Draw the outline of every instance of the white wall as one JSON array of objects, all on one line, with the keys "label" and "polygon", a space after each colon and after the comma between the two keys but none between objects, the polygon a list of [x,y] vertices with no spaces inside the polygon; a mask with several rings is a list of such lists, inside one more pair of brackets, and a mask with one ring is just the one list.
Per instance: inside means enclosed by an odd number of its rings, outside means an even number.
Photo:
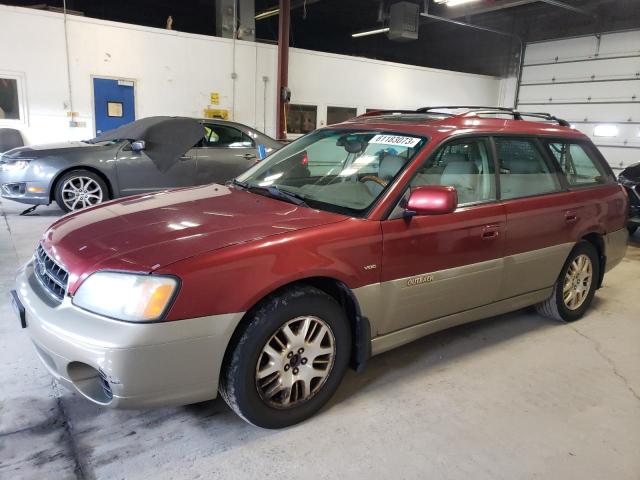
[{"label": "white wall", "polygon": [[[640,160],[640,30],[620,33],[603,34],[600,39],[594,36],[582,37],[527,45],[520,94],[519,108],[523,111],[546,111],[571,122],[575,127],[591,137],[615,170]],[[620,133],[614,137],[594,137],[594,127],[599,124],[615,124]]]},{"label": "white wall", "polygon": [[[0,74],[10,74],[19,79],[23,92],[25,117],[23,122],[0,121],[0,126],[14,126],[21,130],[29,144],[94,137],[92,86],[92,76],[134,80],[136,88],[136,116],[169,115],[202,116],[211,92],[220,92],[220,107],[232,110],[234,85],[233,78],[233,40],[131,25],[73,16],[68,17],[69,49],[73,110],[79,114],[74,119],[84,126],[70,128],[63,15],[54,13],[0,5]],[[410,108],[438,104],[495,104],[499,101],[500,79],[297,49],[290,49],[289,81],[293,103],[318,105],[318,127],[326,124],[326,106],[357,107],[360,114],[367,108]],[[237,41],[235,49],[235,120],[275,135],[277,50],[276,46]]]},{"label": "white wall", "polygon": [[495,105],[498,100],[499,78],[405,65],[395,63],[296,49],[292,49],[290,55],[289,83],[292,90],[292,103],[318,105],[318,122],[320,127],[326,123],[326,106],[357,107],[359,113],[364,113],[367,108],[412,109],[432,105],[465,105],[470,104]]}]

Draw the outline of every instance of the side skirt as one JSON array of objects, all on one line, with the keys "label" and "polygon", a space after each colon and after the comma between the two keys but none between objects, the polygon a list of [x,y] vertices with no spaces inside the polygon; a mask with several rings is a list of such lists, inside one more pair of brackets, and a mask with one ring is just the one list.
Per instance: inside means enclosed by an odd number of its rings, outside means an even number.
[{"label": "side skirt", "polygon": [[553,286],[540,290],[524,294],[487,305],[426,322],[374,338],[371,343],[372,347],[372,355],[376,355],[413,341],[424,336],[462,324],[506,313],[538,303],[546,299],[552,294]]}]

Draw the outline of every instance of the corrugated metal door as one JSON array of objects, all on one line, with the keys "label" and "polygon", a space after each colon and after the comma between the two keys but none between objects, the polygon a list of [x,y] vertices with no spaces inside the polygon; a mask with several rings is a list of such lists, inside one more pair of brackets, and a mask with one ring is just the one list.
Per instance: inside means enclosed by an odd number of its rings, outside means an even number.
[{"label": "corrugated metal door", "polygon": [[628,165],[640,161],[640,31],[634,31],[527,44],[519,92],[518,108],[523,111],[535,111],[548,112],[567,120],[576,128],[590,136],[614,169],[618,171]]}]

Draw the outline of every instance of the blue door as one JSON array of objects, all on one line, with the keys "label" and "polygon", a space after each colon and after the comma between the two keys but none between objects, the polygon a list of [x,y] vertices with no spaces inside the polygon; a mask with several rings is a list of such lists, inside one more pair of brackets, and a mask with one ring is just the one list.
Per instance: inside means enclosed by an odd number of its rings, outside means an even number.
[{"label": "blue door", "polygon": [[112,79],[94,78],[93,81],[94,99],[95,123],[96,134],[99,134],[135,120],[134,84],[130,81],[121,81]]}]

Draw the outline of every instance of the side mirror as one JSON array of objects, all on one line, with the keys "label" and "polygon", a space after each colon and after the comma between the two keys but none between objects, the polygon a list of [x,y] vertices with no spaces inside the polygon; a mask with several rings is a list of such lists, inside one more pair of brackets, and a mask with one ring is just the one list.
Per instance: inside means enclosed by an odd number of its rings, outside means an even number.
[{"label": "side mirror", "polygon": [[132,142],[131,143],[131,150],[135,152],[137,152],[145,150],[146,146],[146,142],[143,140],[137,140]]},{"label": "side mirror", "polygon": [[455,211],[458,202],[457,193],[454,187],[449,186],[429,185],[414,188],[411,192],[406,204],[405,216],[426,215],[437,215],[451,213]]}]

